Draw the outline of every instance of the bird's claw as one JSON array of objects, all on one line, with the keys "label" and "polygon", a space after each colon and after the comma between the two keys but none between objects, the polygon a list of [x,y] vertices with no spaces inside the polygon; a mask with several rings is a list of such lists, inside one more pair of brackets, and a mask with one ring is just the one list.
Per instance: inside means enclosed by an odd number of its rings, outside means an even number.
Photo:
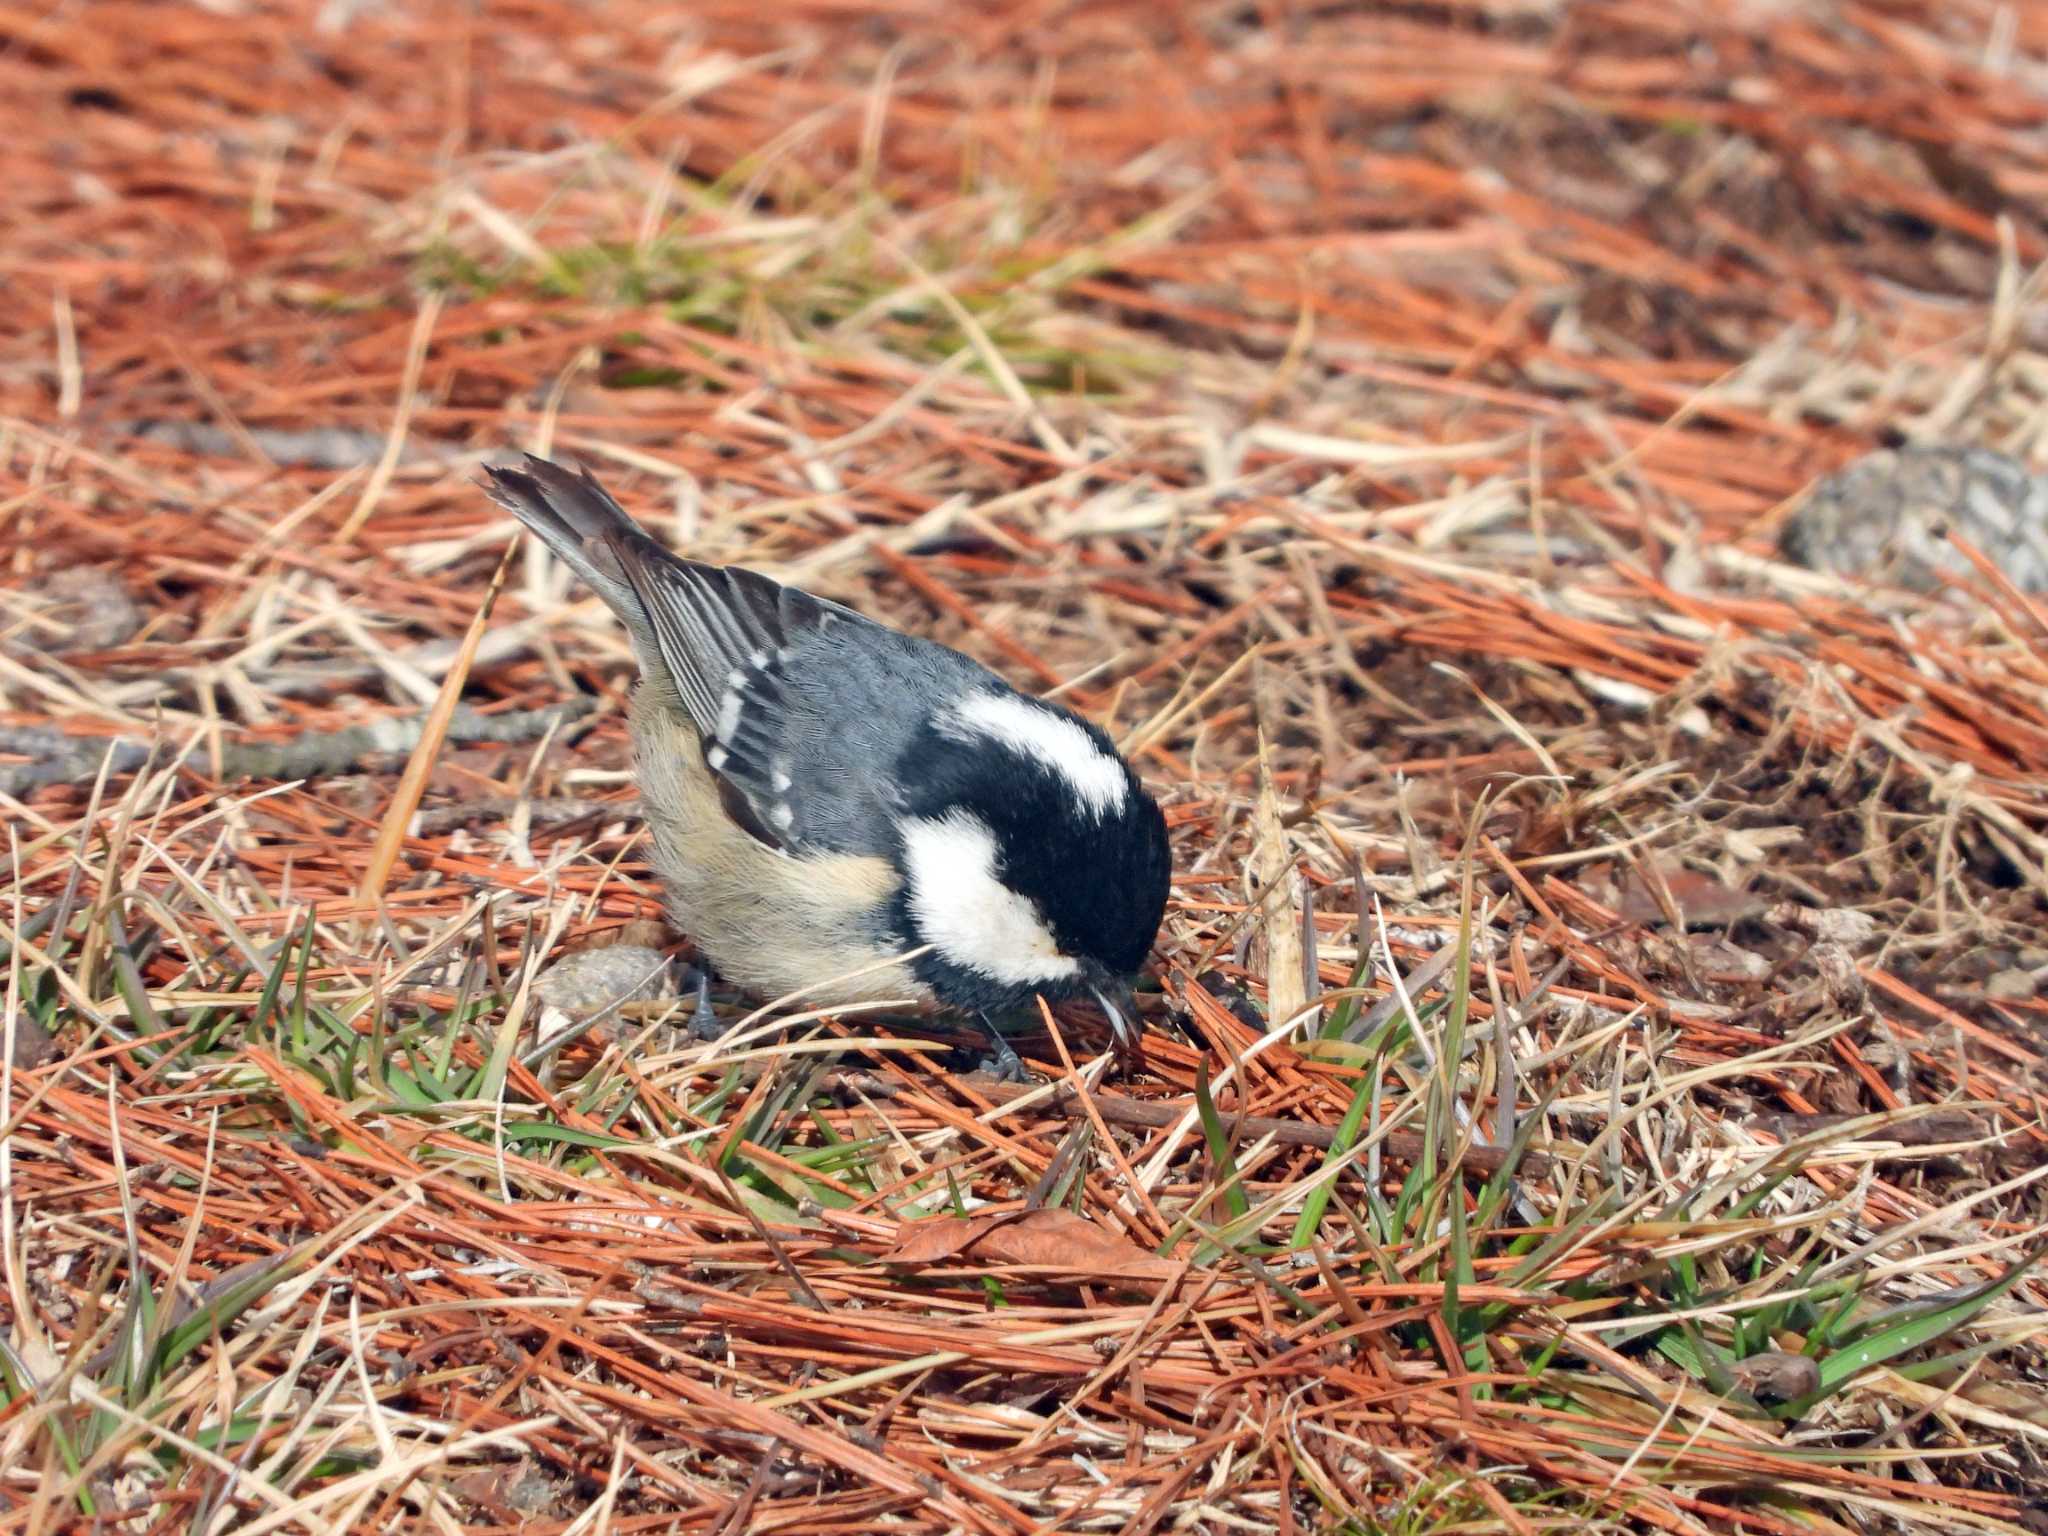
[{"label": "bird's claw", "polygon": [[977,1071],[1007,1083],[1024,1083],[1028,1078],[1021,1059],[1013,1049],[1005,1043],[997,1050],[993,1050],[977,1062]]},{"label": "bird's claw", "polygon": [[1004,1082],[1023,1083],[1027,1076],[1022,1061],[1008,1041],[986,1015],[979,1015],[979,1021],[990,1046],[989,1053],[978,1062],[977,1070]]}]

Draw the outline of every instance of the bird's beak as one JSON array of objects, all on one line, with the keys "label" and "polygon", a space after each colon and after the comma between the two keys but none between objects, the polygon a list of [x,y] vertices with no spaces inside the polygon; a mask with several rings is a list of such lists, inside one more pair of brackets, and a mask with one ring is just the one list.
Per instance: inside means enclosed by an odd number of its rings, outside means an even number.
[{"label": "bird's beak", "polygon": [[1110,979],[1099,985],[1091,984],[1090,989],[1102,1010],[1112,1032],[1114,1046],[1118,1056],[1136,1062],[1143,1062],[1142,1041],[1133,992],[1128,983],[1119,979]]}]

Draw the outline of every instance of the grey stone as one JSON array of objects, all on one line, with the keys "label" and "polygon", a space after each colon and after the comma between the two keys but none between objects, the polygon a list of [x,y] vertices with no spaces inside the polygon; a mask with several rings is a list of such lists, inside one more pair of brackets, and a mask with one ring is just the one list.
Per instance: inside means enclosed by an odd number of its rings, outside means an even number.
[{"label": "grey stone", "polygon": [[1944,536],[1948,527],[1981,551],[2022,591],[2048,591],[2048,480],[2009,455],[1979,446],[1941,445],[1882,451],[1857,460],[1818,483],[1781,529],[1780,546],[1786,558],[1807,567],[1872,582],[1929,592],[1939,586],[1939,572],[1975,579],[1977,570]]},{"label": "grey stone", "polygon": [[542,1003],[581,1019],[624,1002],[653,1001],[673,995],[674,988],[668,958],[658,950],[641,945],[621,944],[576,951],[561,958],[539,976],[535,989]]}]

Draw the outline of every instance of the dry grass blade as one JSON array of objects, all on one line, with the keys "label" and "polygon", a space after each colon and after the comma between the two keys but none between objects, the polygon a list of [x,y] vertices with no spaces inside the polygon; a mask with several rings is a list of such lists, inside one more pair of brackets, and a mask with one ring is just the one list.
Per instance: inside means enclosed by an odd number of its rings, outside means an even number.
[{"label": "dry grass blade", "polygon": [[435,762],[439,756],[483,636],[517,547],[516,543],[506,546],[431,708],[422,734],[411,754],[381,823],[359,891],[363,904],[373,907],[380,901]]}]

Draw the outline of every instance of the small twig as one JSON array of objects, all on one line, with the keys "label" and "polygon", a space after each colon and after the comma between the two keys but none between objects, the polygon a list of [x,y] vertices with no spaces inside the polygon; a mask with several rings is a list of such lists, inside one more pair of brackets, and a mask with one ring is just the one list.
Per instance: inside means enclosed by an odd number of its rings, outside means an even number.
[{"label": "small twig", "polygon": [[[1977,1108],[1952,1106],[1929,1106],[1923,1115],[1895,1120],[1857,1139],[1873,1142],[1891,1142],[1910,1147],[1975,1143],[1983,1140],[1987,1131],[1982,1117],[1992,1106]],[[1839,1126],[1869,1120],[1868,1114],[1849,1114],[1774,1112],[1747,1117],[1739,1123],[1749,1129],[1763,1131],[1783,1143]]]},{"label": "small twig", "polygon": [[[523,804],[535,825],[555,826],[587,819],[638,820],[641,815],[641,802],[637,796],[608,801],[570,797],[542,797],[522,801],[512,796],[493,796],[420,810],[415,825],[421,835],[437,835],[461,826],[494,822],[508,818]],[[457,739],[452,729],[450,739]]]},{"label": "small twig", "polygon": [[[476,652],[518,546],[514,540],[506,545],[453,663],[442,681],[441,689],[383,819],[375,846],[359,888],[360,899],[372,906],[380,900],[424,790],[434,760],[444,742]],[[439,310],[435,301],[428,312]]]},{"label": "small twig", "polygon": [[[408,753],[416,749],[430,717],[424,712],[408,716],[394,716],[329,732],[308,732],[284,741],[228,744],[221,753],[220,781],[316,779],[350,771],[371,757]],[[29,762],[0,765],[0,792],[17,798],[47,784],[90,781],[102,762],[111,757],[110,776],[136,772],[147,760],[151,745],[131,737],[73,736],[49,727],[0,728],[0,751],[28,756]],[[457,708],[442,739],[450,744],[518,744],[537,738],[560,724],[589,712],[590,702],[579,698],[551,708],[484,715],[468,708]],[[617,814],[636,814],[637,803],[624,803]]]}]

